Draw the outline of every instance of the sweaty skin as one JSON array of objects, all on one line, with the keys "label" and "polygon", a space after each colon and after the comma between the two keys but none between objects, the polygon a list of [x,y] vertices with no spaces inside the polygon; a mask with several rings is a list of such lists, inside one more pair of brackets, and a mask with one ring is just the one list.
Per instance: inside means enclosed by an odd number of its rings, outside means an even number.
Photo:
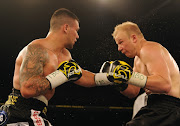
[{"label": "sweaty skin", "polygon": [[147,76],[148,76],[148,79],[145,90],[146,88],[146,93],[165,93],[165,94],[179,98],[180,98],[180,82],[179,77],[180,79],[179,69],[175,61],[168,51],[167,49],[166,49],[161,45],[157,43],[153,42],[149,42],[144,45],[144,47],[141,53],[142,56],[140,57],[136,56],[134,60],[134,68],[136,72],[142,73]]},{"label": "sweaty skin", "polygon": [[[180,78],[179,69],[177,64],[171,55],[166,48],[159,44],[160,43],[145,40],[144,38],[134,34],[129,38],[124,31],[119,31],[115,38],[116,43],[118,46],[118,51],[120,51],[128,57],[131,58],[135,57],[134,60],[134,64],[133,71],[141,73],[147,76],[148,76],[147,82],[145,88],[145,90],[147,94],[154,93],[166,94],[172,96],[179,98],[180,98]],[[121,93],[130,98],[135,97],[138,95],[140,88],[129,84],[128,88],[123,92],[121,92]]]}]

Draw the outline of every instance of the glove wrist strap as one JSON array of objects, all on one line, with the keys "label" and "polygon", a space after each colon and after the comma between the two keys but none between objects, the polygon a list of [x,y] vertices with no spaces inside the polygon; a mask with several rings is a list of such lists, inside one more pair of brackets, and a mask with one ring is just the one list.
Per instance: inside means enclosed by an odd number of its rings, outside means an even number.
[{"label": "glove wrist strap", "polygon": [[52,90],[54,88],[55,88],[60,85],[68,81],[67,77],[61,72],[61,71],[57,70],[52,73],[46,76],[46,79],[50,82]]},{"label": "glove wrist strap", "polygon": [[143,88],[145,87],[147,80],[147,76],[146,76],[142,74],[137,72],[133,72],[133,73],[131,77],[127,82],[129,84],[130,84]]},{"label": "glove wrist strap", "polygon": [[95,82],[97,86],[99,86],[112,85],[113,83],[114,82],[110,82],[107,77],[107,73],[96,73],[95,76]]}]

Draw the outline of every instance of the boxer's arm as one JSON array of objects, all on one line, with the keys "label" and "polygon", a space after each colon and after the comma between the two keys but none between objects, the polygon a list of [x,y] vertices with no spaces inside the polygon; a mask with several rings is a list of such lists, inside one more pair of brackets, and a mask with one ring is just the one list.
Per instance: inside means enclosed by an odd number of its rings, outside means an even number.
[{"label": "boxer's arm", "polygon": [[[122,91],[120,91],[120,93],[129,98],[133,98],[137,97],[137,96],[139,93],[141,88],[130,84],[128,84],[128,88],[127,86],[126,90]],[[135,63],[134,65],[133,70],[135,72],[139,72],[136,70]]]},{"label": "boxer's arm", "polygon": [[158,93],[168,93],[170,91],[171,87],[171,81],[169,69],[165,60],[165,56],[160,48],[161,47],[152,47],[151,49],[147,48],[144,48],[141,53],[141,59],[146,66],[149,74],[145,88],[146,88],[153,92]]},{"label": "boxer's arm", "polygon": [[132,98],[138,97],[136,96],[138,95],[140,91],[140,87],[139,87],[129,84],[127,88],[125,89],[127,90],[121,91],[120,90],[121,94],[122,94],[127,97],[131,99]]},{"label": "boxer's arm", "polygon": [[89,71],[85,70],[84,71],[81,67],[82,73],[82,77],[78,80],[74,82],[75,84],[85,87],[92,87],[96,86],[94,78],[95,74]]},{"label": "boxer's arm", "polygon": [[45,93],[49,90],[50,86],[50,84],[48,80],[43,76],[43,68],[47,61],[48,57],[48,55],[45,49],[44,49],[39,45],[35,44],[31,44],[27,46],[27,51],[23,60],[20,70],[20,90],[23,97],[28,98],[40,95]]}]

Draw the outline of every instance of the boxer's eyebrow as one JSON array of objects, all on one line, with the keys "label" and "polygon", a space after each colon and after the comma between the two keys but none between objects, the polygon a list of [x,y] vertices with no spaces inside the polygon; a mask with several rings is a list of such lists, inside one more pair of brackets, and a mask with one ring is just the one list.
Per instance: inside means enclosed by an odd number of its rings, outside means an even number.
[{"label": "boxer's eyebrow", "polygon": [[123,40],[118,38],[115,40],[117,40],[117,44],[118,42],[119,44],[123,42]]}]

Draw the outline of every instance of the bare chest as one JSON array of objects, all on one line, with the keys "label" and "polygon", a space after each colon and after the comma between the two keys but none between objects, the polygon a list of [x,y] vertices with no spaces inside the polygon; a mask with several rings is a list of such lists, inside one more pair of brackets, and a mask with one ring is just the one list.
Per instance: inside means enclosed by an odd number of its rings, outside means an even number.
[{"label": "bare chest", "polygon": [[48,76],[47,75],[53,72],[58,68],[59,64],[60,64],[64,61],[69,61],[70,59],[70,57],[63,54],[62,54],[58,56],[54,54],[51,54],[50,52],[48,59],[48,60],[45,66],[44,67],[44,76]]},{"label": "bare chest", "polygon": [[138,72],[148,76],[149,75],[146,65],[140,60],[142,59],[136,58],[136,60],[134,62],[134,67],[137,73]]}]

